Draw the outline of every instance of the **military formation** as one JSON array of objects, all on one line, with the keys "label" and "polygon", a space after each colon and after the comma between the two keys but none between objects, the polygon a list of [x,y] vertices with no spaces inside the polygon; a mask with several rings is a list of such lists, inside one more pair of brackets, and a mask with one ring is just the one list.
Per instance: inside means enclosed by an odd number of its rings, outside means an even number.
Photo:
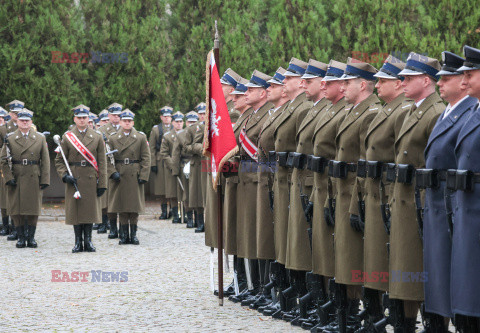
[{"label": "military formation", "polygon": [[[461,332],[479,332],[480,296],[476,275],[480,270],[480,228],[476,220],[480,154],[475,142],[480,136],[478,101],[480,94],[480,50],[465,45],[464,58],[448,51],[442,52],[442,62],[411,51],[405,63],[390,55],[379,70],[367,63],[350,58],[344,63],[332,59],[328,64],[312,59],[307,62],[292,57],[286,69],[279,67],[272,77],[255,69],[247,80],[228,68],[220,80],[231,118],[239,153],[228,161],[222,172],[224,237],[224,253],[233,256],[234,280],[223,290],[230,300],[314,332],[386,332],[388,324],[397,332],[414,332],[419,325],[416,315],[421,314],[424,332],[447,332],[450,322]],[[209,184],[206,190],[205,216],[206,246],[217,248],[217,197]],[[207,183],[212,180],[207,171]]]},{"label": "military formation", "polygon": [[[345,63],[331,59],[328,64],[312,59],[306,62],[293,57],[286,68],[279,67],[272,77],[256,69],[247,80],[229,68],[220,78],[239,152],[225,164],[221,174],[221,203],[212,185],[210,162],[203,154],[206,107],[202,102],[186,115],[167,106],[160,109],[160,122],[153,127],[148,138],[134,127],[135,113],[115,102],[96,116],[83,104],[72,109],[73,123],[62,136],[54,136],[56,147],[55,169],[65,185],[65,224],[73,225],[75,240],[72,252],[95,252],[91,230],[118,240],[120,245],[140,243],[137,233],[138,218],[145,208],[145,187],[149,185],[161,208],[160,220],[171,218],[173,223],[182,223],[200,233],[205,232],[205,244],[212,249],[218,248],[217,223],[220,205],[224,223],[223,246],[226,255],[233,256],[234,280],[223,291],[232,301],[313,332],[385,332],[389,324],[395,332],[415,332],[420,311],[424,332],[447,332],[450,322],[461,332],[480,332],[480,292],[476,277],[480,269],[480,225],[477,220],[480,175],[478,143],[480,139],[480,49],[464,46],[464,58],[448,51],[442,52],[442,62],[411,51],[406,63],[390,55],[380,69],[349,57]],[[50,162],[45,133],[39,133],[33,123],[33,113],[19,100],[7,104],[8,112],[0,107],[1,164],[0,201],[3,227],[0,234],[16,242],[16,248],[38,247],[34,238],[44,190],[50,183]]]},{"label": "military formation", "polygon": [[[162,213],[159,219],[165,219],[173,214],[173,223],[180,223],[183,219],[189,228],[197,227],[196,232],[204,232],[201,169],[202,141],[194,142],[196,135],[203,130],[203,120],[205,116],[205,103],[200,103],[195,109],[199,112],[192,111],[186,114],[187,127],[183,129],[184,115],[167,106],[161,109],[161,123],[153,127],[149,140],[144,133],[136,130],[134,126],[135,113],[114,102],[98,115],[93,114],[88,106],[81,104],[72,109],[73,123],[62,137],[54,135],[54,142],[58,145],[54,162],[57,173],[65,185],[65,224],[73,225],[75,240],[72,252],[96,252],[91,236],[94,229],[99,234],[108,233],[108,239],[119,239],[119,245],[140,243],[137,235],[138,217],[145,209],[145,187],[150,180],[152,194],[160,198]],[[23,102],[16,100],[7,105],[9,112],[0,107],[0,118],[3,123],[0,127],[2,149],[1,162],[2,177],[0,192],[2,215],[2,227],[0,234],[17,243],[16,248],[38,247],[34,238],[38,219],[41,212],[43,190],[50,185],[50,158],[45,136],[48,132],[40,133],[33,124],[33,112],[25,108]],[[180,219],[179,202],[184,216]],[[169,214],[167,204],[171,205]]]}]

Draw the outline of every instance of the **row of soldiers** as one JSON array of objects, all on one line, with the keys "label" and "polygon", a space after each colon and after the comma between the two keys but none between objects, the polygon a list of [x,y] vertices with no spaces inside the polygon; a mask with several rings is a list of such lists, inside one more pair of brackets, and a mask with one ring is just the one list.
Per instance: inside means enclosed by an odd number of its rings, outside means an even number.
[{"label": "row of soldiers", "polygon": [[[225,223],[223,239],[225,252],[234,256],[234,281],[223,291],[231,300],[314,332],[385,332],[388,324],[393,326],[395,332],[415,332],[417,313],[421,310],[425,332],[447,332],[450,318],[460,332],[479,332],[480,291],[475,277],[480,268],[480,227],[476,219],[480,177],[478,143],[480,119],[477,99],[480,95],[480,50],[465,45],[465,59],[448,51],[443,52],[443,66],[435,59],[412,52],[405,63],[390,55],[380,70],[366,63],[349,58],[347,63],[332,60],[327,64],[312,59],[307,63],[293,57],[286,70],[280,67],[272,77],[255,69],[248,81],[229,68],[220,79],[230,112],[233,108],[241,114],[233,127],[240,153],[224,167],[223,219]],[[217,249],[216,224],[216,196],[207,189],[206,224],[206,245]],[[359,312],[360,299],[365,310]]]}]

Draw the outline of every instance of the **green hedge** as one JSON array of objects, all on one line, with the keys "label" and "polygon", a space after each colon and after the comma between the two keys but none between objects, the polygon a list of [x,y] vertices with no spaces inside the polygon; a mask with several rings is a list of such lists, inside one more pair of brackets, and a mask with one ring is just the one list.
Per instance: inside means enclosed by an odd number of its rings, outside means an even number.
[{"label": "green hedge", "polygon": [[[7,22],[0,26],[0,102],[2,106],[14,98],[25,101],[27,107],[35,112],[35,122],[41,130],[61,133],[71,121],[70,108],[83,102],[97,113],[114,101],[127,106],[137,114],[136,127],[148,132],[153,124],[158,123],[158,109],[166,103],[186,113],[205,98],[204,79],[206,53],[213,46],[214,20],[217,19],[221,38],[221,71],[230,66],[241,75],[248,78],[254,68],[272,75],[278,66],[286,66],[293,55],[306,61],[311,58],[326,62],[331,58],[344,62],[348,56],[355,55],[379,67],[386,54],[394,52],[405,57],[411,50],[437,58],[444,49],[460,54],[464,44],[480,47],[480,12],[475,1],[428,0],[362,1],[338,0],[334,2],[322,0],[212,0],[208,1],[188,0],[163,0],[147,1],[125,0],[23,0],[0,3],[0,22]],[[108,53],[99,64],[97,56],[92,60],[91,52]],[[73,53],[89,53],[88,61]],[[67,54],[69,62],[58,63],[64,59],[63,53]]]}]

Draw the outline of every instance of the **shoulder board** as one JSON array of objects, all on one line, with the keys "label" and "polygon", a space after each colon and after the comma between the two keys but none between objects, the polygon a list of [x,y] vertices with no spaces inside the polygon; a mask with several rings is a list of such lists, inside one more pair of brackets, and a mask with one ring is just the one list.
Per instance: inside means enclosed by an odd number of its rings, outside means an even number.
[{"label": "shoulder board", "polygon": [[344,109],[347,111],[351,110],[351,107],[347,108]]},{"label": "shoulder board", "polygon": [[184,129],[181,130],[176,133],[179,134],[185,131],[184,130]]},{"label": "shoulder board", "polygon": [[412,106],[412,104],[407,104],[403,106],[402,105],[402,109],[408,108]]},{"label": "shoulder board", "polygon": [[6,137],[8,137],[14,134],[14,132],[10,132],[6,134]]},{"label": "shoulder board", "polygon": [[154,125],[153,128],[157,128],[158,126],[159,125]]},{"label": "shoulder board", "polygon": [[36,131],[38,132],[35,133],[41,136],[43,136],[45,135],[41,132]]},{"label": "shoulder board", "polygon": [[144,132],[140,131],[137,132],[141,134],[143,135],[146,135]]},{"label": "shoulder board", "polygon": [[102,136],[103,136],[103,133],[97,130],[95,130],[96,133]]},{"label": "shoulder board", "polygon": [[380,109],[377,107],[373,107],[375,108],[370,108],[369,111],[374,111]]},{"label": "shoulder board", "polygon": [[171,131],[167,131],[169,132],[164,133],[164,136],[168,135]]}]

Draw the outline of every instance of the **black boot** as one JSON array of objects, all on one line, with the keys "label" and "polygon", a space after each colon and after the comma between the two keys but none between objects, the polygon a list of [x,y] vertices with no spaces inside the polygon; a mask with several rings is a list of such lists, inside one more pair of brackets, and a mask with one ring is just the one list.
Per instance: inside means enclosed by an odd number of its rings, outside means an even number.
[{"label": "black boot", "polygon": [[38,245],[37,244],[34,238],[36,230],[36,226],[29,225],[27,226],[28,234],[27,243],[27,247],[32,248],[37,248]]},{"label": "black boot", "polygon": [[9,234],[10,232],[9,224],[9,220],[8,216],[2,218],[2,222],[3,226],[1,231],[0,229],[0,236],[5,236]]},{"label": "black boot", "polygon": [[139,245],[139,241],[136,235],[137,231],[137,225],[135,224],[130,224],[130,243],[134,245]]},{"label": "black boot", "polygon": [[105,213],[105,215],[102,215],[102,222],[99,226],[97,232],[98,234],[102,234],[107,232],[107,225],[108,217]]},{"label": "black boot", "polygon": [[75,245],[73,249],[72,248],[72,253],[83,252],[83,234],[82,236],[83,229],[83,225],[81,224],[77,225],[74,225],[75,241]]},{"label": "black boot", "polygon": [[84,237],[84,248],[85,252],[96,252],[96,249],[93,245],[92,240],[92,236],[93,224],[85,224],[83,225]]},{"label": "black boot", "polygon": [[189,210],[191,211],[187,211],[187,226],[185,227],[190,228],[194,228],[193,211],[194,210]]},{"label": "black boot", "polygon": [[201,233],[205,231],[204,224],[204,214],[202,213],[198,213],[200,214],[195,214],[195,216],[197,220],[197,228],[195,229],[195,233]]},{"label": "black boot", "polygon": [[110,232],[108,236],[109,239],[113,239],[118,238],[119,234],[118,236],[117,223],[117,219],[115,218],[111,220],[110,221]]},{"label": "black boot", "polygon": [[419,333],[446,333],[448,332],[448,328],[445,323],[444,317],[437,314],[426,312],[424,308],[424,305],[422,305],[422,316],[423,314],[424,329]]},{"label": "black boot", "polygon": [[178,206],[174,206],[176,207],[172,207],[171,211],[173,215],[172,223],[177,224],[177,223],[181,223],[181,220],[178,213]]},{"label": "black boot", "polygon": [[98,230],[101,224],[95,223],[94,222],[92,229],[94,230]]},{"label": "black boot", "polygon": [[168,205],[166,204],[161,204],[161,208],[162,212],[160,216],[159,217],[160,220],[166,220],[168,217],[167,211],[168,209]]},{"label": "black boot", "polygon": [[18,236],[18,239],[16,245],[17,248],[24,248],[26,247],[26,243],[25,230],[24,226],[19,226],[21,227],[16,227],[16,231]]},{"label": "black boot", "polygon": [[130,243],[129,231],[129,227],[128,224],[121,224],[120,227],[120,236],[119,245],[125,245]]},{"label": "black boot", "polygon": [[17,240],[18,238],[17,231],[14,225],[13,224],[13,220],[10,226],[10,234],[7,238],[7,240],[12,241]]}]

